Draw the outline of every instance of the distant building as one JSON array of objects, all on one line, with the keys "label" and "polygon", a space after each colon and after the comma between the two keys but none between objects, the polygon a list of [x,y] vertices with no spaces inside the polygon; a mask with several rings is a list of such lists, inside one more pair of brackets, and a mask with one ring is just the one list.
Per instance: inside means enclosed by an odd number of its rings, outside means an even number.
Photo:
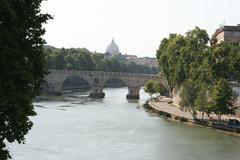
[{"label": "distant building", "polygon": [[113,38],[111,42],[107,47],[105,53],[107,56],[121,55],[121,53],[120,53],[118,45],[117,45],[114,40]]},{"label": "distant building", "polygon": [[158,67],[158,63],[156,58],[144,57],[139,58],[135,55],[126,55],[128,54],[124,55],[124,56],[127,60],[135,63],[137,64],[153,67]]},{"label": "distant building", "polygon": [[143,65],[151,67],[158,67],[157,59],[156,58],[152,58],[146,57],[139,58],[135,55],[131,55],[125,54],[126,55],[121,55],[118,45],[115,42],[113,38],[111,42],[107,47],[105,53],[106,57],[112,57],[118,55],[122,56],[123,57],[127,60],[131,62],[133,62],[137,64]]},{"label": "distant building", "polygon": [[145,65],[153,67],[157,67],[158,66],[157,59],[156,58],[142,57],[140,58],[138,58],[136,63],[143,65]]},{"label": "distant building", "polygon": [[136,55],[129,55],[125,54],[124,57],[128,60],[134,62],[138,60],[136,59],[138,59]]},{"label": "distant building", "polygon": [[240,43],[240,24],[236,25],[238,26],[223,26],[216,30],[216,31],[213,35],[211,40],[212,42],[216,41],[217,43],[221,43],[219,42],[224,41],[236,43]]}]

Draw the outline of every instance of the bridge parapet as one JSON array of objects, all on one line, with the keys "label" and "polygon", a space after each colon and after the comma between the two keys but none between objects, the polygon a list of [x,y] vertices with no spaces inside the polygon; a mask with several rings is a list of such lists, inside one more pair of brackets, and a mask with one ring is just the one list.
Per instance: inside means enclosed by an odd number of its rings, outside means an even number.
[{"label": "bridge parapet", "polygon": [[148,77],[158,78],[162,78],[162,76],[160,76],[153,74],[148,74],[132,73],[116,72],[111,72],[95,71],[87,71],[71,70],[51,70],[53,69],[49,70],[51,72],[49,73],[56,74],[85,74],[100,75],[109,75],[120,76],[122,75],[127,76]]}]

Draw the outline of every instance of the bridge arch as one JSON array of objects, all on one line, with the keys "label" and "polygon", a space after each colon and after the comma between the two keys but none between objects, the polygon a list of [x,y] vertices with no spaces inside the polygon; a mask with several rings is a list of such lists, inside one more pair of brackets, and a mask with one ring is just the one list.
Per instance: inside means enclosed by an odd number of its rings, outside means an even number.
[{"label": "bridge arch", "polygon": [[118,82],[119,83],[123,86],[128,86],[128,81],[121,77],[108,77],[104,79],[103,84],[103,88],[108,87],[108,85],[106,84],[111,83]]},{"label": "bridge arch", "polygon": [[63,80],[61,85],[62,89],[62,90],[73,89],[91,89],[91,83],[89,83],[88,79],[87,79],[80,75],[70,75],[66,77]]}]

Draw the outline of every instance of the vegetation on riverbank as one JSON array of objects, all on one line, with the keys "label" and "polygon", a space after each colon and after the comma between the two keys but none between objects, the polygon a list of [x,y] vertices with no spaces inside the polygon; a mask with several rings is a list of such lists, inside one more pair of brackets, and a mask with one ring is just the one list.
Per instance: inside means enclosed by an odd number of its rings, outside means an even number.
[{"label": "vegetation on riverbank", "polygon": [[157,96],[161,96],[169,94],[168,93],[167,89],[160,83],[156,81],[152,80],[149,81],[148,80],[144,87],[144,90],[147,94],[148,92],[152,100],[154,94]]},{"label": "vegetation on riverbank", "polygon": [[196,119],[196,112],[199,111],[208,115],[212,113],[219,115],[219,119],[221,119],[221,115],[228,114],[234,114],[236,107],[233,106],[235,96],[228,82],[233,80],[236,81],[240,81],[240,45],[235,43],[228,43],[224,42],[220,43],[211,43],[208,35],[206,31],[197,27],[185,34],[187,35],[171,34],[168,38],[164,38],[161,43],[157,52],[157,57],[161,71],[166,77],[169,85],[171,89],[176,88],[180,90],[181,104],[182,108],[191,112],[194,119]]}]

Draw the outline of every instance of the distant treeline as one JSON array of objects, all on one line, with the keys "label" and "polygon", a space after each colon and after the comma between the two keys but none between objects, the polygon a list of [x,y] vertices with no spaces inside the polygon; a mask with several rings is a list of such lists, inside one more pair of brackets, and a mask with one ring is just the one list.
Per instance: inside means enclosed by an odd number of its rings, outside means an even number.
[{"label": "distant treeline", "polygon": [[103,54],[95,53],[93,53],[88,50],[84,48],[79,48],[63,49],[65,48],[59,49],[53,47],[47,46],[45,48],[46,59],[47,58],[48,69],[58,69],[63,70],[61,69],[74,70],[81,70],[98,71],[119,72],[141,73],[153,74],[157,74],[159,72],[159,68],[158,67],[154,67],[143,65],[137,64],[133,62],[128,61],[124,56],[121,56],[117,55],[112,57],[107,57]]}]

